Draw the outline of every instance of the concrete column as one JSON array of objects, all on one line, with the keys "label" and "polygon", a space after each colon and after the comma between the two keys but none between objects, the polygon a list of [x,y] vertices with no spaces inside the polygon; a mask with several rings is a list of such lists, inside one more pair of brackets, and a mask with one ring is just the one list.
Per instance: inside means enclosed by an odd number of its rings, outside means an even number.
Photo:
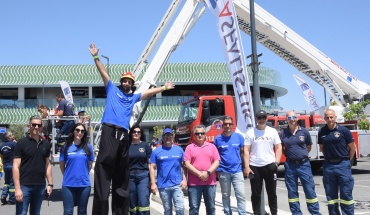
[{"label": "concrete column", "polygon": [[89,105],[90,107],[94,105],[91,104],[93,104],[92,99],[93,90],[92,92],[92,86],[88,86],[88,91]]},{"label": "concrete column", "polygon": [[156,94],[156,105],[162,105],[162,101],[163,99],[161,91],[160,93]]},{"label": "concrete column", "polygon": [[23,87],[18,87],[18,107],[20,108],[24,108],[25,106],[25,88]]},{"label": "concrete column", "polygon": [[278,99],[277,101],[278,95],[277,97],[278,93],[277,91],[274,92],[273,101],[274,101],[273,104],[275,107],[278,105]]},{"label": "concrete column", "polygon": [[226,84],[222,84],[222,95],[227,95],[227,85]]},{"label": "concrete column", "polygon": [[143,129],[144,134],[142,134],[146,136],[145,137],[146,142],[150,142],[151,140],[150,138],[150,134],[149,129]]}]

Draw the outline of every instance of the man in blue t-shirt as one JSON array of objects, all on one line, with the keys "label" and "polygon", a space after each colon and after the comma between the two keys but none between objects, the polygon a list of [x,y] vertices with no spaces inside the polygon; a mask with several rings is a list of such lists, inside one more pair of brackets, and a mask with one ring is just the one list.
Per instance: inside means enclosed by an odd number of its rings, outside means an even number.
[{"label": "man in blue t-shirt", "polygon": [[298,119],[296,113],[293,111],[288,111],[286,114],[288,125],[279,135],[283,145],[283,151],[286,157],[285,168],[285,182],[288,192],[288,200],[290,208],[292,214],[302,214],[300,207],[298,188],[298,178],[300,179],[306,198],[307,207],[311,215],[321,215],[319,208],[319,204],[315,190],[315,182],[314,182],[308,153],[311,151],[312,142],[310,134],[307,129],[303,128],[298,125]]},{"label": "man in blue t-shirt", "polygon": [[[178,146],[174,145],[173,138],[174,140],[172,129],[166,128],[163,132],[162,137],[163,145],[159,147],[152,152],[150,159],[150,178],[151,183],[150,188],[152,193],[156,194],[157,188],[159,191],[160,197],[162,201],[164,209],[164,214],[172,214],[172,200],[175,207],[176,213],[178,215],[184,215],[184,196],[182,190],[186,189],[187,185],[185,170],[182,165],[184,158],[184,152],[182,148]],[[155,182],[155,169],[157,169],[157,185]]]},{"label": "man in blue t-shirt", "polygon": [[148,97],[167,90],[174,89],[175,85],[173,82],[167,82],[162,86],[150,89],[133,95],[135,78],[131,72],[123,73],[120,79],[120,84],[118,87],[113,84],[104,66],[99,59],[98,54],[99,50],[94,43],[89,45],[89,50],[94,59],[95,64],[102,78],[107,95],[105,108],[101,122],[102,126],[101,141],[94,171],[94,192],[93,209],[92,214],[104,215],[109,213],[109,204],[108,200],[110,192],[110,185],[112,180],[112,213],[117,215],[124,214],[128,214],[129,210],[129,158],[128,154],[129,146],[129,138],[128,133],[130,120],[135,103]]},{"label": "man in blue t-shirt", "polygon": [[[354,201],[352,195],[354,185],[354,181],[351,170],[351,161],[354,157],[355,153],[355,145],[353,136],[349,129],[336,123],[336,116],[334,110],[328,109],[325,111],[324,120],[326,121],[326,125],[319,130],[318,137],[318,143],[325,159],[323,167],[323,182],[328,202],[328,206],[329,214],[340,214],[339,209],[339,202],[341,209],[343,215],[354,214]],[[340,194],[340,198],[338,198],[338,190]]]},{"label": "man in blue t-shirt", "polygon": [[[15,204],[15,198],[14,191],[15,193],[13,178],[12,172],[13,160],[13,156],[16,143],[13,133],[9,131],[5,134],[5,138],[8,140],[1,145],[0,146],[0,157],[3,163],[4,179],[4,185],[3,190],[1,196],[1,202],[4,204]],[[9,200],[6,199],[9,194]]]},{"label": "man in blue t-shirt", "polygon": [[244,139],[242,135],[238,133],[233,132],[233,119],[229,116],[224,116],[223,121],[223,132],[214,139],[214,144],[218,150],[221,160],[218,168],[217,169],[217,174],[221,188],[222,196],[222,201],[224,209],[224,214],[232,214],[230,203],[231,184],[233,184],[234,189],[237,202],[237,206],[238,214],[241,215],[246,214],[246,200],[244,180],[242,165],[243,160],[242,159],[244,151]]}]

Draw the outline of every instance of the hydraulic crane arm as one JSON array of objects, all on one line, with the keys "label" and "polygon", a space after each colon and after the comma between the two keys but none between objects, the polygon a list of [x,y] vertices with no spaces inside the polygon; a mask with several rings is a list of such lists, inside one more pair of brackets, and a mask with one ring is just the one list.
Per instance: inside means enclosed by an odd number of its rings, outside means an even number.
[{"label": "hydraulic crane arm", "polygon": [[[255,13],[257,41],[269,49],[303,73],[322,86],[327,90],[338,105],[343,105],[346,103],[343,98],[347,97],[353,100],[360,100],[366,94],[370,93],[370,86],[359,80],[300,36],[269,13],[255,3]],[[250,35],[250,18],[249,1],[241,0],[233,0],[238,18],[240,28],[246,33]]]}]

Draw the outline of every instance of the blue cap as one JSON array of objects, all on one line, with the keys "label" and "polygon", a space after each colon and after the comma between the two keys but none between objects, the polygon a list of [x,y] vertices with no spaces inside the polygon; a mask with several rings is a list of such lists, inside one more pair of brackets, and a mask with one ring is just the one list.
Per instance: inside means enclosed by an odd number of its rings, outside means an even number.
[{"label": "blue cap", "polygon": [[169,133],[173,134],[173,130],[169,128],[168,128],[164,129],[164,130],[162,134],[163,135],[167,134],[165,133]]},{"label": "blue cap", "polygon": [[78,114],[82,112],[86,112],[82,109],[80,109],[79,111],[78,109]]}]

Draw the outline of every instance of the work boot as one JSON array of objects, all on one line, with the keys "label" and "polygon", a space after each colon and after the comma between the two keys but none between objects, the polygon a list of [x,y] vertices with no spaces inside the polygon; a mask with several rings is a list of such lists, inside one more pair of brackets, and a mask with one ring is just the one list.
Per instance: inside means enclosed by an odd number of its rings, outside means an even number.
[{"label": "work boot", "polygon": [[1,197],[1,203],[3,204],[7,204],[7,202],[6,197]]}]

